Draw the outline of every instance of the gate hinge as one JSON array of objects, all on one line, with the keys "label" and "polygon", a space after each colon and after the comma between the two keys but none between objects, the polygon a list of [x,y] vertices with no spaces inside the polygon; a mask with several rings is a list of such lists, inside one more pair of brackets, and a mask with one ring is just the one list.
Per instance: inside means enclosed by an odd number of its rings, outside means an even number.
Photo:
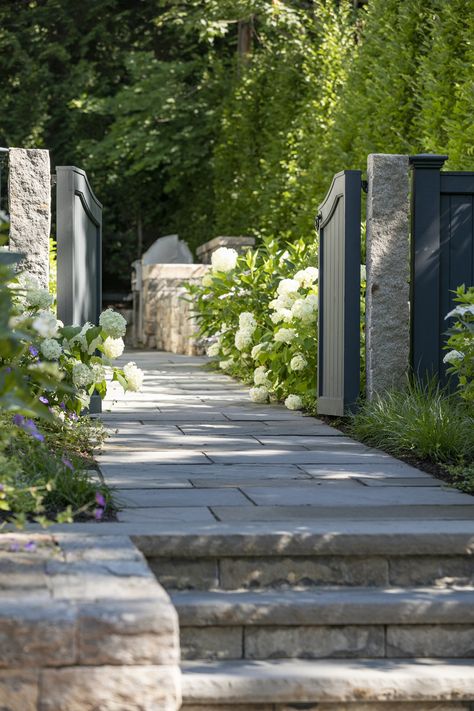
[{"label": "gate hinge", "polygon": [[314,223],[316,231],[319,232],[320,224],[322,219],[322,215],[320,211],[316,216],[315,219],[315,223]]},{"label": "gate hinge", "polygon": [[368,181],[366,180],[361,180],[361,187],[363,192],[366,193],[368,192]]}]

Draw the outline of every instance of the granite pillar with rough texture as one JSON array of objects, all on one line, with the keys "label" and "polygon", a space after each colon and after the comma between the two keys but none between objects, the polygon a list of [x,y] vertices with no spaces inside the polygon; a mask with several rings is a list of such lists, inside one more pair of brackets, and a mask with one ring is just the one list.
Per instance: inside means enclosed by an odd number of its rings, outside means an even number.
[{"label": "granite pillar with rough texture", "polygon": [[409,320],[409,273],[410,267],[409,226],[409,172],[408,155],[371,154],[368,158],[367,241],[366,349],[367,398],[372,399],[375,393],[381,393],[391,387],[403,386],[409,362],[410,325]]},{"label": "granite pillar with rough texture", "polygon": [[49,243],[51,224],[51,194],[50,159],[48,150],[11,148],[9,152],[9,193],[10,235],[9,242],[10,250],[22,252],[26,256],[19,266],[38,279],[42,287],[47,288],[49,276]]}]

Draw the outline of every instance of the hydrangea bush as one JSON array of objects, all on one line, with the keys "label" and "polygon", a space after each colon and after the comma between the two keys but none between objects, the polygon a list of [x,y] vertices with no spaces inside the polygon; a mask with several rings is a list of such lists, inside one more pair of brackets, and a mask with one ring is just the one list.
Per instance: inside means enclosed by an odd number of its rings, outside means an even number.
[{"label": "hydrangea bush", "polygon": [[205,275],[200,285],[188,285],[193,298],[201,336],[208,342],[207,355],[216,358],[221,369],[250,383],[250,397],[256,402],[264,403],[270,400],[284,400],[288,409],[299,409],[315,402],[316,392],[318,274],[316,245],[309,245],[302,240],[281,248],[275,240],[266,239],[260,248],[240,257],[235,250],[222,247],[213,253],[211,271]]},{"label": "hydrangea bush", "polygon": [[108,378],[118,380],[126,390],[139,390],[143,375],[133,362],[121,369],[112,367],[112,358],[122,354],[126,320],[111,310],[103,311],[98,325],[64,327],[52,310],[54,297],[47,291],[40,288],[36,280],[25,275],[16,276],[10,268],[0,264],[0,522],[12,521],[21,526],[28,516],[45,525],[52,506],[58,521],[72,520],[73,514],[90,512],[100,519],[111,499],[108,489],[92,481],[86,473],[77,470],[76,465],[89,456],[91,436],[100,439],[99,427],[77,416],[87,405],[94,389],[104,397]]},{"label": "hydrangea bush", "polygon": [[467,288],[462,286],[457,289],[455,300],[457,304],[455,308],[446,315],[445,319],[454,319],[454,323],[448,332],[449,336],[446,346],[447,352],[443,361],[449,365],[448,372],[458,376],[459,393],[465,400],[474,404],[474,286]]}]

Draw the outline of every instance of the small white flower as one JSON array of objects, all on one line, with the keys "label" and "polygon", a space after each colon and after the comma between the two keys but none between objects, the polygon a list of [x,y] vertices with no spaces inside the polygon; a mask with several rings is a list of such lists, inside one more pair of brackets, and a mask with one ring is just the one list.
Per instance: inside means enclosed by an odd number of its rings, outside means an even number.
[{"label": "small white flower", "polygon": [[443,361],[445,363],[456,363],[456,362],[464,359],[464,355],[462,352],[455,350],[451,350],[444,356]]},{"label": "small white flower", "polygon": [[254,371],[253,379],[255,385],[269,387],[271,384],[267,376],[267,369],[263,366],[258,366]]},{"label": "small white flower", "polygon": [[280,295],[284,295],[293,294],[297,292],[299,288],[299,282],[295,279],[283,279],[278,283],[277,293]]},{"label": "small white flower", "polygon": [[316,314],[312,304],[305,299],[301,298],[296,300],[293,305],[291,311],[293,318],[297,318],[306,323],[308,323],[312,321],[316,318]]},{"label": "small white flower", "polygon": [[308,364],[307,360],[306,360],[302,354],[297,354],[290,360],[290,370],[295,371],[300,371],[306,368]]},{"label": "small white flower", "polygon": [[267,388],[263,386],[258,386],[256,387],[250,388],[249,393],[250,398],[253,402],[262,403],[267,402],[269,397],[269,392]]},{"label": "small white flower", "polygon": [[236,332],[234,342],[236,347],[239,351],[243,351],[247,349],[250,345],[252,341],[253,331],[240,329]]},{"label": "small white flower", "polygon": [[239,316],[239,326],[241,330],[247,330],[252,332],[257,328],[257,323],[253,313],[249,312],[242,312]]},{"label": "small white flower", "polygon": [[307,267],[306,269],[298,271],[294,276],[294,279],[298,282],[301,287],[310,287],[318,280],[319,272],[317,268],[313,267]]},{"label": "small white flower", "polygon": [[367,276],[366,269],[366,265],[362,264],[360,266],[360,278],[361,282],[366,282]]},{"label": "small white flower", "polygon": [[73,365],[72,372],[72,378],[73,382],[76,387],[86,387],[94,382],[93,373],[91,369],[85,364],[81,362],[77,362]]},{"label": "small white flower", "polygon": [[99,383],[103,381],[106,377],[106,370],[104,366],[100,363],[95,363],[90,366],[92,372],[93,378],[93,383]]},{"label": "small white flower", "polygon": [[284,403],[287,408],[291,410],[300,410],[303,404],[300,396],[293,394],[291,394],[286,398]]},{"label": "small white flower", "polygon": [[106,335],[115,339],[125,336],[127,321],[122,315],[109,308],[100,314],[99,323]]},{"label": "small white flower", "polygon": [[212,343],[214,344],[210,345],[206,352],[208,357],[214,357],[219,355],[220,349],[219,343]]},{"label": "small white flower", "polygon": [[265,348],[265,343],[261,343],[254,346],[251,351],[251,358],[256,359],[260,352]]},{"label": "small white flower", "polygon": [[297,334],[295,330],[290,328],[280,328],[274,335],[274,340],[278,342],[289,343],[293,341]]},{"label": "small white flower", "polygon": [[223,370],[227,370],[231,368],[231,367],[234,363],[234,359],[232,358],[228,358],[230,359],[220,361],[219,363],[219,367]]},{"label": "small white flower", "polygon": [[114,359],[119,357],[123,353],[124,349],[124,342],[122,338],[115,338],[107,337],[102,345],[102,349],[104,354],[107,358]]},{"label": "small white flower", "polygon": [[[283,321],[285,318],[284,314],[280,311],[274,311],[270,316],[271,321],[276,325],[277,324]],[[291,316],[291,311],[288,310],[290,314]]]},{"label": "small white flower", "polygon": [[319,303],[318,294],[309,293],[305,298],[306,303],[310,305],[314,312],[318,311]]},{"label": "small white flower", "polygon": [[62,352],[62,348],[60,344],[54,339],[46,339],[41,343],[40,348],[42,353],[47,360],[57,360],[60,356]]},{"label": "small white flower", "polygon": [[234,269],[237,262],[238,254],[236,250],[223,247],[221,247],[214,252],[213,251],[211,258],[212,270],[215,272],[221,272],[225,273]]},{"label": "small white flower", "polygon": [[32,326],[35,331],[43,338],[55,338],[58,334],[58,322],[54,314],[48,311],[39,311],[33,321]]},{"label": "small white flower", "polygon": [[139,368],[138,368],[134,362],[128,362],[124,367],[124,373],[127,380],[127,390],[134,392],[138,392],[141,388],[143,383],[144,375],[143,371]]},{"label": "small white flower", "polygon": [[213,279],[211,274],[207,273],[202,277],[202,282],[201,282],[203,287],[211,287],[213,284]]}]

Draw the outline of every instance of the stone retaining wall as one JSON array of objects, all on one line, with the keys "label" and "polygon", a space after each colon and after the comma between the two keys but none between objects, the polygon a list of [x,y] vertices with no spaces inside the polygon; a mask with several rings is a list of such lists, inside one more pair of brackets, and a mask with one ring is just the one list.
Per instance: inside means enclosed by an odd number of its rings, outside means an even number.
[{"label": "stone retaining wall", "polygon": [[139,336],[139,340],[147,347],[179,354],[196,355],[203,353],[203,349],[196,342],[197,325],[192,315],[191,303],[185,299],[187,293],[184,284],[188,282],[198,282],[209,269],[208,265],[184,264],[156,264],[142,266],[141,308],[142,312],[142,332]]},{"label": "stone retaining wall", "polygon": [[0,540],[0,708],[4,711],[114,711],[134,708],[138,711],[177,711],[181,705],[178,619],[170,599],[148,568],[143,557],[126,536],[82,536],[75,534],[63,534],[59,536],[37,535],[32,538],[22,535],[2,536]]}]

